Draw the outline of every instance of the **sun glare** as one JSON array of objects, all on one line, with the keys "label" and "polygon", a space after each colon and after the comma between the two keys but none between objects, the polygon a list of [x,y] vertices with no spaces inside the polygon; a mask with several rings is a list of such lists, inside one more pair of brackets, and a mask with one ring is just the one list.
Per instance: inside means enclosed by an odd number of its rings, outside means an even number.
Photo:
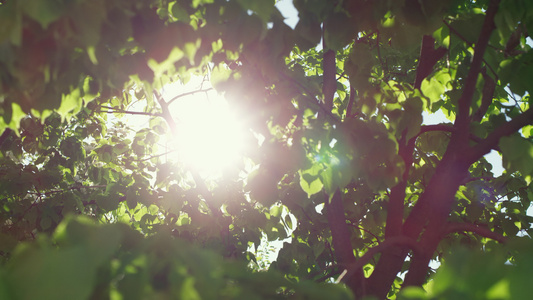
[{"label": "sun glare", "polygon": [[[180,98],[171,104],[170,109],[174,119],[176,119],[178,134],[172,137],[172,143],[176,148],[176,156],[179,162],[184,163],[187,167],[192,168],[207,176],[213,176],[230,167],[235,166],[242,160],[243,142],[243,127],[239,121],[237,112],[229,107],[227,101],[213,90],[206,92],[200,92]],[[169,89],[168,94],[172,93]],[[173,93],[180,94],[178,91]]]}]

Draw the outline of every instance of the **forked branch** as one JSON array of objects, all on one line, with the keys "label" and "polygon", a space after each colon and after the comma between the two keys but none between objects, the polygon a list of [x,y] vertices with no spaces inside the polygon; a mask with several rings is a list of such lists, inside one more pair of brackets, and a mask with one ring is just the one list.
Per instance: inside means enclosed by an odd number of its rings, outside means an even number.
[{"label": "forked branch", "polygon": [[422,251],[419,244],[413,239],[405,236],[397,236],[388,239],[376,246],[370,249],[360,258],[353,264],[348,267],[339,277],[336,283],[347,280],[357,272],[371,260],[373,256],[393,246],[404,246],[414,251],[412,252],[418,253]]}]

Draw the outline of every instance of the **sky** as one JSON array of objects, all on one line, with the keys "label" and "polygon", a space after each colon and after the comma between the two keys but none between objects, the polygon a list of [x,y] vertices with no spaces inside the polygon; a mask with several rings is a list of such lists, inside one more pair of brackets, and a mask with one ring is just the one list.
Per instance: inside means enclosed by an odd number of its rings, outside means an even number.
[{"label": "sky", "polygon": [[276,3],[276,7],[280,10],[281,14],[285,17],[285,23],[289,26],[294,29],[299,19],[298,17],[298,13],[296,9],[293,4],[292,0],[281,0]]}]

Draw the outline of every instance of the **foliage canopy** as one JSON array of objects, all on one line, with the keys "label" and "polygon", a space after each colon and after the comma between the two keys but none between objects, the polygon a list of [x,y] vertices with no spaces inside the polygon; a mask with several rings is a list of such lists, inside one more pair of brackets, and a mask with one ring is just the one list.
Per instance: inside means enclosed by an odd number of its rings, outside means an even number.
[{"label": "foliage canopy", "polygon": [[[0,0],[0,193],[0,299],[348,299],[352,298],[447,299],[530,299],[532,283],[529,273],[533,266],[532,217],[527,214],[533,195],[533,115],[532,104],[533,52],[528,40],[533,28],[533,2],[526,0],[463,0],[345,1],[293,0],[299,19],[294,29],[288,26],[273,0]],[[238,164],[220,170],[222,176],[208,177],[198,167],[168,158],[161,146],[178,138],[184,129],[172,108],[183,98],[213,91],[224,94],[230,108],[239,111],[245,144]],[[284,241],[278,257],[269,265],[257,250],[261,244]],[[199,89],[168,97],[164,91],[171,85],[185,86],[200,79]],[[494,150],[502,155],[504,172],[496,173],[485,155]],[[433,125],[423,124],[424,114],[443,113],[449,121]],[[132,116],[145,118],[143,127],[126,120]]]}]

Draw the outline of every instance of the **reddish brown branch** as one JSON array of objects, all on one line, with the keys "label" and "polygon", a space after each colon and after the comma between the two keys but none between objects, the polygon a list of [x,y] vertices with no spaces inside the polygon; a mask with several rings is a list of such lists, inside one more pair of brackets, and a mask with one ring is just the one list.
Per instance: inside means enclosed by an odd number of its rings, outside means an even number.
[{"label": "reddish brown branch", "polygon": [[0,137],[0,147],[2,147],[4,143],[7,139],[12,131],[10,128],[6,128]]},{"label": "reddish brown branch", "polygon": [[[443,131],[452,133],[456,131],[457,130],[453,127],[449,125],[443,124],[436,124],[432,125],[427,125],[421,126],[421,128],[418,134],[413,139],[417,138],[418,137],[422,134],[427,132],[438,131]],[[469,134],[469,139],[475,142],[479,143],[483,141],[484,140],[472,134]],[[493,149],[500,151],[499,150],[499,149],[496,145]]]},{"label": "reddish brown branch", "polygon": [[[341,191],[337,190],[329,202],[328,195],[324,193],[325,201],[326,214],[331,232],[335,257],[338,264],[346,268],[347,266],[355,264],[356,262],[351,243],[351,232],[348,227],[342,203]],[[360,293],[364,291],[362,290],[364,277],[362,272],[355,272],[358,270],[354,270],[353,276],[347,282],[347,284],[354,293]]]},{"label": "reddish brown branch", "polygon": [[335,52],[332,50],[324,50],[323,59],[323,85],[324,103],[325,107],[328,111],[332,111],[334,95],[336,90],[337,83],[335,77],[336,73]]},{"label": "reddish brown branch", "polygon": [[355,261],[355,257],[353,253],[353,249],[351,245],[351,233],[347,225],[343,207],[341,194],[339,190],[337,190],[330,201],[328,201],[328,195],[325,194],[325,198],[326,204],[325,203],[327,217],[331,230],[333,246],[339,264],[346,265],[353,263]]},{"label": "reddish brown branch", "polygon": [[289,81],[297,85],[301,89],[302,93],[302,97],[301,99],[311,106],[318,108],[319,113],[324,115],[328,117],[328,121],[334,124],[340,124],[340,123],[337,117],[331,113],[331,110],[326,109],[320,102],[316,97],[315,93],[311,91],[303,84],[294,78],[282,72],[280,75],[282,79]]},{"label": "reddish brown branch", "polygon": [[487,228],[478,226],[474,224],[468,223],[449,223],[445,230],[445,235],[459,232],[471,232],[484,237],[497,241],[504,244],[507,240],[507,238],[498,233],[494,232]]},{"label": "reddish brown branch", "polygon": [[447,48],[441,47],[435,49],[434,44],[435,41],[433,37],[426,35],[423,38],[422,43],[417,69],[414,86],[415,89],[420,89],[422,81],[431,73],[435,65],[447,52]]},{"label": "reddish brown branch", "polygon": [[[443,23],[448,27],[451,32],[462,40],[470,46],[474,45],[473,44],[472,42],[468,40],[463,36],[454,28],[448,23],[447,23],[444,21]],[[491,65],[487,63],[488,62],[484,59],[483,58],[483,63],[487,66],[494,75],[495,76],[497,77],[497,73]]]},{"label": "reddish brown branch", "polygon": [[406,189],[409,172],[413,161],[413,154],[416,140],[416,136],[405,143],[405,131],[399,142],[400,145],[398,153],[403,160],[404,161],[405,169],[399,183],[391,189],[389,200],[387,206],[387,215],[385,233],[386,238],[398,236],[402,233],[402,227],[404,214],[405,204]]},{"label": "reddish brown branch", "polygon": [[526,125],[533,124],[533,109],[528,109],[527,111],[516,117],[510,121],[506,122],[501,125],[496,129],[486,138],[482,140],[475,146],[471,148],[465,156],[466,158],[466,162],[470,164],[480,159],[481,157],[490,152],[491,149],[497,148],[499,141],[502,137],[511,135]]},{"label": "reddish brown branch", "polygon": [[482,29],[474,49],[474,55],[471,63],[462,94],[458,101],[458,107],[457,118],[454,126],[459,130],[455,133],[458,137],[462,137],[468,133],[470,117],[470,108],[476,85],[478,76],[481,70],[482,63],[484,54],[489,42],[490,37],[494,29],[495,29],[494,18],[496,14],[500,0],[491,0],[487,9]]}]

